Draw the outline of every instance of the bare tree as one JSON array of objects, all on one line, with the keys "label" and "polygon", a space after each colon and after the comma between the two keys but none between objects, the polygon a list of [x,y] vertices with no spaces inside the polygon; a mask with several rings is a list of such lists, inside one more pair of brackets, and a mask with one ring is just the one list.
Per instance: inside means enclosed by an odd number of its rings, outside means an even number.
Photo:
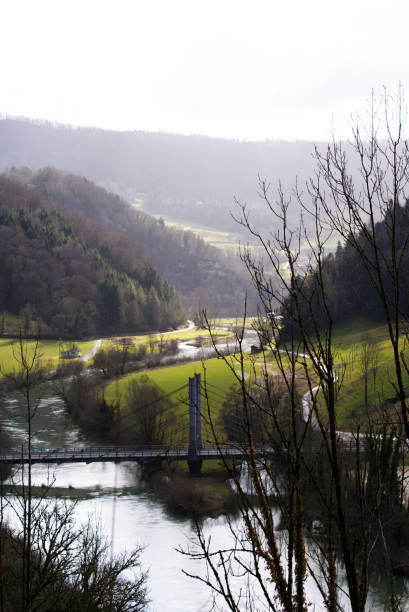
[{"label": "bare tree", "polygon": [[[233,373],[242,397],[240,404],[245,434],[239,443],[248,465],[252,483],[251,496],[236,470],[229,468],[238,493],[243,529],[239,534],[234,525],[232,546],[227,550],[213,550],[197,524],[200,551],[194,554],[206,560],[209,574],[202,578],[231,610],[249,609],[304,610],[309,607],[305,589],[307,571],[321,593],[321,606],[333,612],[344,608],[339,593],[345,592],[353,612],[363,612],[366,608],[370,567],[380,563],[390,577],[389,608],[401,610],[394,586],[394,572],[399,564],[392,541],[397,527],[407,530],[406,496],[391,494],[390,486],[403,489],[404,455],[401,451],[399,424],[385,424],[385,430],[375,435],[370,425],[363,434],[359,425],[354,433],[340,434],[338,425],[337,402],[344,378],[344,369],[337,367],[334,334],[337,303],[327,246],[330,239],[341,238],[354,249],[370,286],[378,295],[394,356],[394,386],[400,404],[402,424],[407,437],[409,433],[406,393],[403,375],[406,363],[401,341],[408,315],[406,284],[409,234],[402,230],[402,215],[407,215],[406,192],[409,163],[408,145],[402,138],[401,99],[397,100],[396,136],[392,130],[389,98],[384,99],[386,140],[377,139],[376,114],[372,107],[368,140],[364,140],[358,127],[353,132],[353,141],[347,150],[359,160],[361,184],[354,183],[345,148],[334,140],[324,155],[316,148],[317,171],[303,192],[297,184],[291,197],[285,195],[280,186],[275,197],[267,181],[259,180],[260,195],[271,214],[273,231],[268,234],[254,227],[246,205],[241,205],[238,219],[262,248],[263,257],[258,260],[248,248],[240,253],[256,288],[261,306],[258,329],[269,330],[263,334],[263,349],[253,376],[262,390],[261,394],[248,384],[244,353],[226,361]],[[272,433],[261,443],[252,436],[255,406],[267,417]],[[270,374],[272,358],[286,392],[284,415],[274,395]],[[235,591],[234,582],[240,573],[252,578],[257,590]],[[294,202],[301,212],[300,223],[293,223]],[[286,538],[280,537],[277,521],[286,528]],[[208,419],[212,425],[211,391],[209,395]],[[340,560],[344,568],[345,585],[341,587]],[[283,327],[274,313],[279,303]],[[213,426],[214,437],[220,443],[220,432]],[[236,334],[239,345],[243,333]],[[385,513],[385,499],[390,505]]]},{"label": "bare tree", "polygon": [[125,404],[127,408],[127,414],[123,415],[122,422],[120,422],[120,433],[121,439],[129,442],[150,445],[163,444],[165,440],[165,435],[170,424],[174,422],[175,418],[174,414],[171,410],[172,404],[168,398],[163,399],[160,389],[144,374],[137,378],[132,379],[128,384],[125,395]]},{"label": "bare tree", "polygon": [[[119,612],[131,610],[138,611],[145,609],[148,602],[146,585],[147,573],[140,571],[140,548],[113,558],[109,553],[110,547],[101,535],[100,530],[89,521],[84,525],[75,526],[75,503],[65,503],[52,498],[53,477],[38,495],[34,495],[32,477],[32,447],[35,420],[38,404],[33,398],[33,385],[41,380],[37,371],[39,358],[38,341],[31,349],[21,336],[15,356],[20,368],[17,373],[7,373],[8,382],[14,384],[24,396],[26,412],[27,430],[26,448],[29,461],[23,462],[13,477],[14,493],[6,509],[1,488],[0,547],[2,573],[0,600],[2,610],[21,610],[25,612],[61,610],[96,610],[101,609]],[[7,527],[7,514],[14,513],[16,528]],[[124,577],[122,573],[138,569],[133,578]]]},{"label": "bare tree", "polygon": [[407,279],[409,234],[405,229],[409,220],[408,200],[409,174],[409,153],[408,142],[404,137],[406,116],[401,91],[394,99],[385,91],[382,103],[378,105],[373,98],[370,110],[370,117],[368,126],[356,126],[349,146],[359,165],[359,185],[352,178],[347,152],[343,145],[334,141],[323,155],[316,148],[315,155],[318,164],[316,178],[310,181],[310,193],[314,201],[320,206],[329,226],[356,252],[370,282],[378,297],[379,306],[382,310],[394,356],[394,377],[393,384],[400,403],[401,415],[407,438],[409,434],[408,406],[403,376],[406,366],[401,344],[403,333],[407,330],[408,314],[408,283]]},{"label": "bare tree", "polygon": [[374,344],[373,339],[369,336],[365,336],[362,341],[360,353],[360,364],[364,387],[364,400],[366,413],[368,413],[370,405],[369,394],[369,387],[371,375],[372,373],[373,393],[373,399],[372,406],[374,407],[376,400],[376,381],[378,358],[378,353]]}]

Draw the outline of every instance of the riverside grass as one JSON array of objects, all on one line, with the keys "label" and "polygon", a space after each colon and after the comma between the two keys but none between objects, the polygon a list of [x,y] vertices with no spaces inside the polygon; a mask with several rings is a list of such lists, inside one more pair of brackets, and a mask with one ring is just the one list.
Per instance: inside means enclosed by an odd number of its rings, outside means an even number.
[{"label": "riverside grass", "polygon": [[[168,395],[188,383],[188,378],[200,372],[202,379],[203,438],[212,443],[213,439],[209,422],[210,417],[219,439],[223,439],[223,433],[219,427],[218,418],[219,412],[233,385],[239,388],[239,382],[241,378],[241,363],[238,355],[232,355],[224,359],[219,357],[209,359],[205,361],[196,361],[183,364],[157,368],[132,374],[117,380],[106,386],[104,396],[107,403],[119,403],[127,419],[126,397],[128,385],[135,379],[145,375],[158,386],[163,395]],[[188,411],[188,389],[186,388],[170,397],[173,411],[177,420],[187,419]],[[261,374],[263,365],[257,361],[256,357],[246,354],[243,360],[243,372],[247,383],[254,381],[254,377]],[[269,353],[269,361],[274,360],[273,355]]]},{"label": "riverside grass", "polygon": [[[393,352],[390,342],[386,325],[377,325],[362,319],[357,319],[344,325],[335,327],[333,338],[334,364],[339,377],[340,387],[336,405],[337,415],[337,426],[344,430],[355,430],[358,424],[363,432],[367,429],[369,415],[373,422],[382,422],[382,401],[393,405],[396,392],[393,386],[393,382],[395,375]],[[370,410],[370,415],[366,414],[365,404],[364,377],[362,362],[362,351],[365,342],[376,355],[377,362],[375,372],[371,367],[368,372],[368,395]],[[409,377],[405,372],[403,376],[405,386],[409,387]],[[317,398],[319,406],[323,406],[323,399],[319,390]],[[400,349],[405,351],[405,338],[402,336]]]},{"label": "riverside grass", "polygon": [[[347,324],[336,327],[333,337],[335,364],[339,374],[343,376],[341,389],[337,404],[338,427],[353,428],[359,420],[363,426],[364,416],[364,383],[360,355],[363,343],[369,342],[377,354],[377,365],[375,383],[373,385],[373,373],[369,372],[369,392],[371,401],[375,398],[377,404],[382,400],[393,401],[395,394],[392,382],[394,369],[392,348],[390,344],[386,325],[376,325],[361,319],[357,319]],[[209,396],[212,414],[216,418],[225,397],[232,385],[239,383],[223,359],[214,358],[203,362],[195,362],[150,370],[147,374],[159,387],[165,395],[187,383],[188,378],[198,372],[202,372],[202,379],[209,382]],[[106,387],[105,396],[108,402],[121,400],[126,392],[126,387],[132,376],[140,376],[140,374],[134,374]],[[263,370],[261,354],[253,357],[244,355],[244,370],[246,374],[260,375]],[[267,368],[272,372],[276,372],[273,353],[266,352]],[[186,390],[184,407],[180,403],[175,411],[177,417],[187,410],[187,392]],[[228,358],[236,371],[240,369],[238,357],[232,356]],[[409,376],[404,374],[405,385],[409,386]],[[217,387],[217,395],[213,392],[211,385]],[[402,339],[402,351],[404,347],[404,339]],[[304,392],[301,385],[300,392]]]},{"label": "riverside grass", "polygon": [[[217,396],[213,393],[214,389],[212,388],[211,396],[216,399],[211,402],[217,412],[222,404],[226,395],[232,384],[237,383],[234,374],[223,359],[213,358],[204,362],[196,361],[181,365],[169,366],[133,374],[108,385],[105,390],[105,399],[109,404],[119,400],[120,404],[126,394],[127,387],[132,380],[148,374],[149,378],[158,386],[163,395],[171,393],[188,383],[188,379],[198,373],[202,374],[202,402],[206,401],[204,386],[207,381],[216,387]],[[181,416],[187,412],[188,390],[184,389],[181,393],[176,393],[172,400],[176,417]],[[232,359],[233,368],[237,366]]]},{"label": "riverside grass", "polygon": [[[149,342],[169,341],[174,340],[181,341],[196,340],[200,338],[206,341],[210,340],[210,336],[207,330],[193,329],[189,330],[181,331],[176,330],[171,332],[156,333],[132,336],[122,336],[114,337],[104,340],[104,348],[107,348],[116,343],[119,339],[124,338],[133,342],[136,347],[142,344],[149,344]],[[212,335],[221,339],[227,338],[232,340],[235,336],[232,332],[224,330],[215,330],[211,330]]]},{"label": "riverside grass", "polygon": [[[368,373],[368,391],[371,414],[376,420],[382,402],[393,403],[397,395],[393,385],[395,378],[395,371],[393,350],[389,340],[387,325],[374,326],[365,321],[359,320],[348,325],[340,327],[336,331],[334,341],[336,348],[336,365],[343,378],[337,405],[337,415],[340,423],[349,429],[365,419],[364,375],[362,367],[362,348],[364,343],[368,343],[371,348],[376,354],[377,361],[375,370],[371,369]],[[402,337],[400,343],[400,349],[408,360],[409,354],[406,344],[406,339]],[[403,379],[405,387],[409,387],[409,375],[403,371]]]},{"label": "riverside grass", "polygon": [[[234,372],[240,377],[241,367],[239,355],[231,355],[226,358],[216,357],[201,361],[197,361],[156,368],[131,374],[107,385],[105,389],[105,399],[109,402],[113,402],[124,397],[129,382],[143,375],[147,375],[160,389],[164,395],[172,392],[188,383],[188,378],[198,373],[202,374],[202,388],[209,382],[209,395],[214,395],[211,391],[211,387],[217,387],[213,390],[218,394],[221,404],[232,384],[239,384]],[[252,356],[248,353],[243,355],[243,369],[246,377],[261,374],[263,367],[259,355]],[[266,354],[268,363],[274,364],[274,356],[270,352]]]},{"label": "riverside grass", "polygon": [[[51,369],[57,367],[62,361],[60,358],[60,351],[65,349],[73,344],[78,347],[83,355],[87,354],[93,347],[93,341],[71,341],[68,343],[63,343],[53,340],[39,340],[37,344],[35,340],[27,340],[23,339],[24,348],[27,352],[27,358],[30,359],[33,355],[37,345],[38,365],[48,367]],[[3,373],[9,373],[20,369],[20,347],[19,340],[7,338],[0,338],[0,366]]]}]

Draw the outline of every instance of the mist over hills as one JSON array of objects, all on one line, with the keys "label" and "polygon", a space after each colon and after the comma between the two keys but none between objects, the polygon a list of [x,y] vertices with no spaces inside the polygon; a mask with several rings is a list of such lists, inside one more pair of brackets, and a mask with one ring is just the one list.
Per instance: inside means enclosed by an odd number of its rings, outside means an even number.
[{"label": "mist over hills", "polygon": [[[190,232],[172,229],[129,204],[136,197],[143,202],[143,211],[232,233],[243,243],[251,242],[250,234],[233,219],[231,212],[240,213],[234,200],[246,203],[251,211],[251,221],[264,232],[273,231],[275,221],[258,195],[258,177],[268,178],[273,190],[279,181],[288,194],[291,190],[297,176],[301,184],[311,174],[315,165],[312,143],[275,141],[257,142],[244,142],[205,137],[143,132],[120,132],[90,128],[77,128],[21,119],[0,119],[0,171],[9,171],[9,176],[26,183],[44,198],[57,201],[69,210],[77,211],[111,231],[121,233],[143,246],[152,257],[159,272],[181,295],[183,303],[190,311],[200,304],[216,315],[237,315],[242,311],[247,293],[249,313],[256,311],[256,300],[247,273],[236,257],[226,255]],[[290,208],[292,220],[298,221],[300,212],[295,202]],[[24,166],[34,171],[20,171]]]},{"label": "mist over hills", "polygon": [[169,228],[164,223],[136,209],[116,195],[108,192],[85,178],[48,168],[35,172],[27,168],[18,169],[14,168],[5,175],[16,182],[24,184],[32,198],[35,195],[52,203],[57,202],[65,214],[76,214],[86,218],[86,225],[95,224],[119,239],[123,236],[125,244],[134,243],[142,248],[152,259],[153,264],[167,281],[177,289],[188,311],[196,309],[199,303],[212,314],[222,315],[226,314],[237,315],[243,310],[246,291],[248,295],[248,305],[254,312],[255,306],[254,293],[245,272],[237,258],[229,258],[193,233]]},{"label": "mist over hills", "polygon": [[133,132],[120,132],[88,128],[74,128],[19,119],[2,119],[0,123],[0,171],[15,166],[27,166],[35,170],[48,166],[84,176],[111,191],[131,200],[138,194],[143,194],[146,210],[200,223],[209,226],[236,232],[240,230],[230,213],[234,206],[235,197],[250,204],[254,209],[253,220],[265,226],[266,218],[258,196],[258,176],[265,177],[274,185],[280,180],[285,190],[293,187],[296,175],[302,181],[311,175],[314,166],[312,143],[303,141],[291,142],[280,141],[244,142],[197,136],[185,136],[161,133]]},{"label": "mist over hills", "polygon": [[36,333],[37,323],[41,325],[40,333],[60,337],[75,337],[173,327],[181,323],[185,316],[175,289],[159,275],[148,252],[137,242],[117,233],[107,231],[99,224],[91,221],[77,211],[68,210],[52,199],[46,199],[30,187],[1,175],[0,180],[0,309],[24,318],[25,333]]}]

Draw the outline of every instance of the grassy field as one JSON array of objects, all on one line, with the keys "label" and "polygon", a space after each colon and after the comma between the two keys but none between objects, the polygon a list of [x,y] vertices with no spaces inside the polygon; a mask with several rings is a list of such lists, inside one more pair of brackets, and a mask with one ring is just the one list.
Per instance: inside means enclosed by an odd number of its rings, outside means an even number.
[{"label": "grassy field", "polygon": [[[365,418],[364,382],[362,366],[362,347],[365,342],[376,357],[376,367],[368,371],[368,394],[370,402],[379,405],[382,400],[393,400],[395,393],[392,382],[393,378],[393,354],[388,338],[386,326],[376,326],[360,319],[347,325],[337,328],[334,335],[335,359],[337,370],[342,383],[337,406],[337,411],[340,428],[352,428],[358,421],[364,424]],[[234,374],[222,359],[212,358],[203,363],[199,361],[186,364],[154,369],[147,372],[150,379],[157,384],[164,395],[170,393],[187,384],[188,378],[200,372],[203,380],[208,383],[208,393],[211,415],[215,420],[228,392],[235,380]],[[119,401],[125,397],[127,382],[142,374],[138,373],[111,384],[106,388],[105,396],[108,401]],[[253,377],[261,375],[263,371],[263,356],[259,354],[254,356],[245,355],[245,374]],[[187,414],[187,401],[188,393],[187,389],[171,397],[177,418]],[[278,371],[273,353],[267,351],[266,356],[267,368],[271,374]],[[239,364],[232,355],[229,360],[235,370],[239,371]],[[236,321],[223,319],[217,321],[227,326]],[[300,379],[300,393],[304,390],[302,379]],[[405,375],[405,384],[409,386],[409,377]],[[193,337],[201,333],[196,331]],[[206,402],[205,393],[202,402]],[[185,332],[191,336],[193,332]]]},{"label": "grassy field", "polygon": [[[210,415],[211,419],[216,423],[219,411],[231,387],[238,384],[234,373],[227,363],[221,358],[212,358],[204,362],[198,361],[185,364],[159,368],[143,373],[136,373],[114,382],[107,386],[105,390],[105,399],[110,403],[119,401],[125,411],[125,404],[126,390],[129,383],[134,379],[146,374],[159,388],[163,395],[171,394],[172,408],[178,423],[187,423],[188,413],[188,387],[174,393],[178,389],[188,384],[188,379],[198,373],[202,375],[202,410],[204,415]],[[229,357],[229,362],[235,371],[240,375],[240,366],[233,357]],[[248,358],[245,363],[245,373],[250,375],[252,371],[252,362]],[[210,428],[204,424],[204,437],[210,438]]]},{"label": "grassy field", "polygon": [[[146,211],[144,211],[157,219],[162,218],[167,226],[184,231],[191,231],[199,235],[204,240],[210,244],[226,251],[236,253],[238,249],[240,241],[240,238],[238,234],[230,232],[217,230],[191,221],[185,221],[161,214],[157,214]],[[144,210],[143,200],[139,199],[132,202],[132,205],[139,210]]]},{"label": "grassy field", "polygon": [[[59,356],[61,351],[74,344],[79,347],[83,355],[89,352],[93,345],[93,341],[78,341],[67,343],[61,343],[60,341],[48,340],[42,340],[38,342],[37,349],[38,362],[40,366],[48,367],[51,369],[55,368],[61,362]],[[5,373],[18,370],[20,366],[19,362],[20,352],[19,340],[3,338],[0,341],[0,365],[1,371]],[[28,358],[33,356],[37,343],[33,340],[24,340],[24,349]]]},{"label": "grassy field", "polygon": [[[146,344],[150,342],[154,342],[175,340],[180,341],[195,340],[199,338],[210,339],[208,332],[206,330],[192,329],[190,330],[159,333],[130,336],[113,337],[104,341],[105,344],[110,344],[114,343],[120,339],[125,337],[130,340],[136,345]],[[222,330],[212,330],[212,334],[219,337],[233,337],[233,333]]]},{"label": "grassy field", "polygon": [[[175,391],[188,384],[188,378],[199,372],[202,377],[202,409],[205,423],[211,418],[216,427],[219,434],[221,434],[217,423],[217,419],[220,409],[233,385],[238,387],[239,383],[235,373],[241,378],[241,366],[237,356],[229,356],[226,361],[221,358],[212,358],[205,361],[197,361],[184,364],[158,368],[132,374],[109,384],[105,390],[105,398],[108,403],[119,402],[126,415],[126,399],[127,387],[132,381],[146,374],[157,385],[164,396],[171,393],[172,408],[178,423],[187,423],[188,413],[188,387],[175,393]],[[259,354],[255,356],[246,353],[243,364],[246,383],[253,383],[256,377],[262,374],[264,365]],[[266,355],[267,367],[270,373],[277,372],[273,354],[269,351]],[[204,438],[211,440],[210,426],[203,424]]]},{"label": "grassy field", "polygon": [[[386,400],[393,403],[393,399],[396,394],[392,382],[395,376],[394,371],[393,353],[388,336],[386,325],[375,325],[362,320],[358,320],[336,329],[334,336],[335,360],[341,387],[337,403],[337,414],[340,428],[349,429],[359,423],[363,426],[367,420],[365,411],[364,376],[362,353],[364,343],[369,347],[369,351],[374,357],[375,363],[369,367],[368,376],[368,398],[371,409],[371,414],[375,420],[381,417],[379,410],[381,402]],[[409,387],[409,377],[404,374],[404,384]],[[401,349],[404,349],[404,340],[402,339]]]},{"label": "grassy field", "polygon": [[[241,328],[243,324],[243,318],[238,318],[231,317],[229,318],[216,318],[209,321],[212,326],[216,327],[237,328]],[[245,322],[245,328],[252,328],[253,325],[257,323],[258,320],[257,317],[246,317]]]},{"label": "grassy field", "polygon": [[[222,359],[212,358],[203,363],[200,361],[190,362],[186,364],[157,368],[146,372],[151,380],[160,388],[164,395],[174,392],[177,389],[188,383],[188,378],[193,376],[197,373],[201,373],[203,381],[206,380],[213,385],[218,388],[218,393],[224,396],[230,386],[234,381],[234,375],[226,364]],[[136,373],[121,379],[107,386],[105,393],[105,398],[109,401],[113,401],[124,396],[129,381],[136,377],[140,377],[143,373]],[[188,393],[186,389],[182,398],[187,399]],[[179,403],[178,399],[173,403]]]}]

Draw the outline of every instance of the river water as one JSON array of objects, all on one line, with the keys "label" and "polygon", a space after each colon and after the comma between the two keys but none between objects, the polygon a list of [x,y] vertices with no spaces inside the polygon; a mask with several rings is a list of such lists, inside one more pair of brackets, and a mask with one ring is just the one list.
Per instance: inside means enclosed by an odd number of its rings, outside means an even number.
[{"label": "river water", "polygon": [[[190,519],[169,514],[146,483],[142,479],[139,467],[131,462],[118,464],[108,462],[85,464],[68,464],[51,466],[33,465],[33,481],[40,486],[54,477],[61,497],[77,499],[77,521],[84,521],[90,515],[99,521],[104,532],[113,545],[115,554],[140,544],[145,547],[141,557],[143,568],[149,570],[149,612],[210,612],[212,605],[210,589],[202,583],[187,576],[183,572],[204,576],[206,569],[204,563],[181,554],[178,550],[195,546],[195,536],[194,525]],[[35,389],[34,394],[39,401],[34,424],[34,445],[49,447],[77,444],[91,444],[95,442],[84,437],[65,412],[63,402],[56,396],[54,383],[47,383]],[[26,428],[23,397],[15,392],[5,400],[2,412],[4,425],[11,435],[14,445],[24,444]],[[215,549],[228,547],[232,542],[232,537],[226,517],[215,519],[206,519],[203,524],[205,534],[212,537],[212,544]],[[383,592],[383,583],[373,584],[367,610],[381,610],[385,609],[379,602]],[[310,578],[307,583],[309,601],[316,602],[315,610],[321,610],[319,592]],[[237,534],[240,527],[239,517],[232,517],[233,529]],[[245,585],[245,577],[237,580],[237,589]],[[220,601],[220,610],[227,610],[226,606]],[[243,612],[247,606],[243,603]]]}]

